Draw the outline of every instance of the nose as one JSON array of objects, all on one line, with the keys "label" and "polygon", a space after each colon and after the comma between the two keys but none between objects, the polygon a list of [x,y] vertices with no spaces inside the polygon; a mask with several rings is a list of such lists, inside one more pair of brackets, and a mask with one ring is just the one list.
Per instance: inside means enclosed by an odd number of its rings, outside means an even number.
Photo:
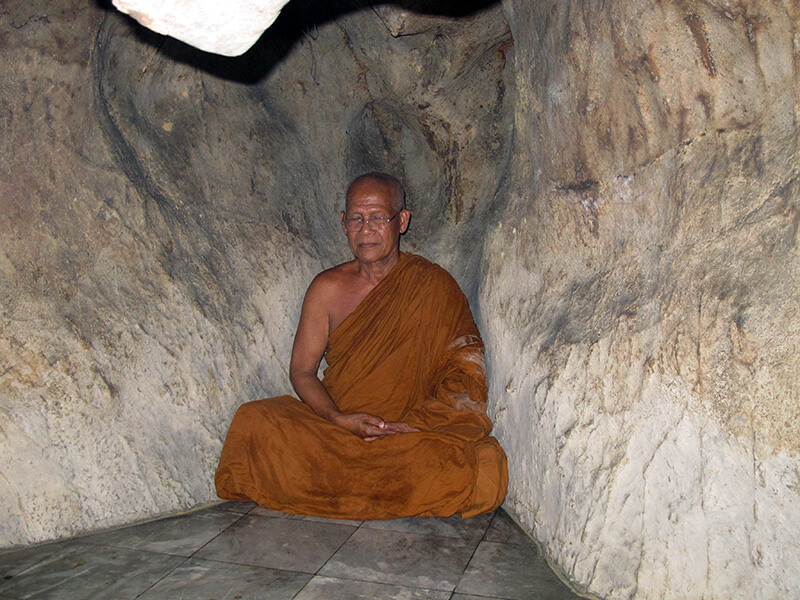
[{"label": "nose", "polygon": [[366,234],[370,234],[378,231],[373,225],[373,223],[368,219],[363,221],[361,229],[360,228],[359,233]]}]

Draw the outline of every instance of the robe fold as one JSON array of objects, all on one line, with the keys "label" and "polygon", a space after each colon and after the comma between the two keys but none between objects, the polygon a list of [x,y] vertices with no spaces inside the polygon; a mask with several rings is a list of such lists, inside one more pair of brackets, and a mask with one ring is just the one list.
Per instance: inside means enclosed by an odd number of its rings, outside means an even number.
[{"label": "robe fold", "polygon": [[401,253],[398,263],[328,338],[323,385],[342,412],[367,412],[388,421],[404,421],[422,431],[385,436],[370,443],[316,415],[308,406],[289,395],[246,403],[239,408],[231,423],[215,478],[218,495],[226,500],[251,500],[269,508],[290,513],[359,520],[425,516],[475,515],[499,507],[505,496],[507,481],[506,456],[495,438],[489,436],[493,424],[485,414],[487,390],[482,342],[465,297],[454,280],[444,269],[416,255]]}]

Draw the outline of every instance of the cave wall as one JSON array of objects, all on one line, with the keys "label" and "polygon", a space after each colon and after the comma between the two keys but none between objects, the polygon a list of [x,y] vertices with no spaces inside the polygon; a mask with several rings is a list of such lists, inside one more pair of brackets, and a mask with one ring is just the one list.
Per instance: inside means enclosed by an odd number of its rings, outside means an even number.
[{"label": "cave wall", "polygon": [[[0,344],[0,545],[7,546],[56,538],[186,508],[213,499],[212,475],[231,411],[239,401],[288,385],[287,362],[299,294],[322,263],[309,239],[293,231],[288,221],[303,197],[292,188],[297,146],[267,152],[252,140],[252,131],[269,132],[277,142],[287,133],[274,125],[275,117],[256,107],[229,122],[228,114],[248,98],[239,86],[221,90],[219,81],[164,58],[120,18],[87,2],[13,3],[3,11],[3,146],[0,222],[0,281],[2,314]],[[269,205],[261,194],[287,192],[284,201]]]},{"label": "cave wall", "polygon": [[358,173],[376,168],[393,172],[406,182],[414,224],[403,245],[451,267],[467,293],[476,298],[482,224],[491,211],[510,147],[513,117],[504,86],[512,80],[509,30],[499,5],[462,16],[430,15],[353,3],[312,10],[309,2],[295,2],[248,55],[235,59],[212,56],[152,33],[113,10],[82,1],[17,3],[0,12],[3,51],[2,130],[3,156],[0,235],[0,547],[37,542],[170,513],[215,500],[213,474],[227,427],[239,403],[289,392],[288,361],[302,296],[315,273],[349,257],[339,218],[347,182]]},{"label": "cave wall", "polygon": [[496,400],[496,430],[510,456],[511,484],[507,504],[578,588],[608,598],[772,598],[797,596],[800,584],[792,566],[800,552],[800,427],[798,417],[799,334],[798,171],[798,5],[787,2],[509,2],[504,3],[516,45],[515,137],[506,211],[487,233],[480,298],[483,331],[492,367],[490,396]]},{"label": "cave wall", "polygon": [[608,598],[768,598],[798,595],[800,578],[792,574],[800,533],[798,378],[798,41],[796,5],[786,2],[558,2],[505,0],[504,4],[440,14],[354,2],[322,7],[294,0],[256,46],[239,60],[210,56],[149,32],[101,4],[63,0],[12,4],[1,10],[0,139],[6,151],[0,168],[0,547],[37,542],[181,510],[214,500],[212,475],[229,419],[242,401],[287,392],[291,340],[303,291],[316,272],[348,257],[337,219],[346,182],[356,173],[379,167],[405,180],[414,217],[403,245],[448,267],[469,296],[486,342],[495,430],[508,454],[511,480],[506,508],[542,545],[556,568],[581,591]]}]

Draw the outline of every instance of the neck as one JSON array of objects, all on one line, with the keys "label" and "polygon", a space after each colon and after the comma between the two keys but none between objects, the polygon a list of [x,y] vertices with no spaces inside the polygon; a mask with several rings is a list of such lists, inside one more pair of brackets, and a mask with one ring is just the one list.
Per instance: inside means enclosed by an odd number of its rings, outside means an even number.
[{"label": "neck", "polygon": [[358,263],[359,271],[359,275],[365,279],[371,284],[376,285],[381,281],[398,262],[400,254],[399,250],[381,261],[377,261],[373,263]]}]

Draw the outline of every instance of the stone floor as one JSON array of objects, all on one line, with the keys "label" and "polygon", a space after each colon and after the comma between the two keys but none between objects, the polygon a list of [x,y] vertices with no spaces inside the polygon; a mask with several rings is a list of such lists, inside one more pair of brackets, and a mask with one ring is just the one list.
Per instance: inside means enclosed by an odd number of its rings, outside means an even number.
[{"label": "stone floor", "polygon": [[468,519],[411,518],[388,521],[355,522],[285,515],[250,504],[230,502],[175,517],[80,538],[0,553],[0,600],[27,598],[69,600],[82,599],[202,600],[283,599],[308,600],[355,599],[450,600],[535,599],[562,600],[578,598],[553,574],[533,544],[503,511]]}]

